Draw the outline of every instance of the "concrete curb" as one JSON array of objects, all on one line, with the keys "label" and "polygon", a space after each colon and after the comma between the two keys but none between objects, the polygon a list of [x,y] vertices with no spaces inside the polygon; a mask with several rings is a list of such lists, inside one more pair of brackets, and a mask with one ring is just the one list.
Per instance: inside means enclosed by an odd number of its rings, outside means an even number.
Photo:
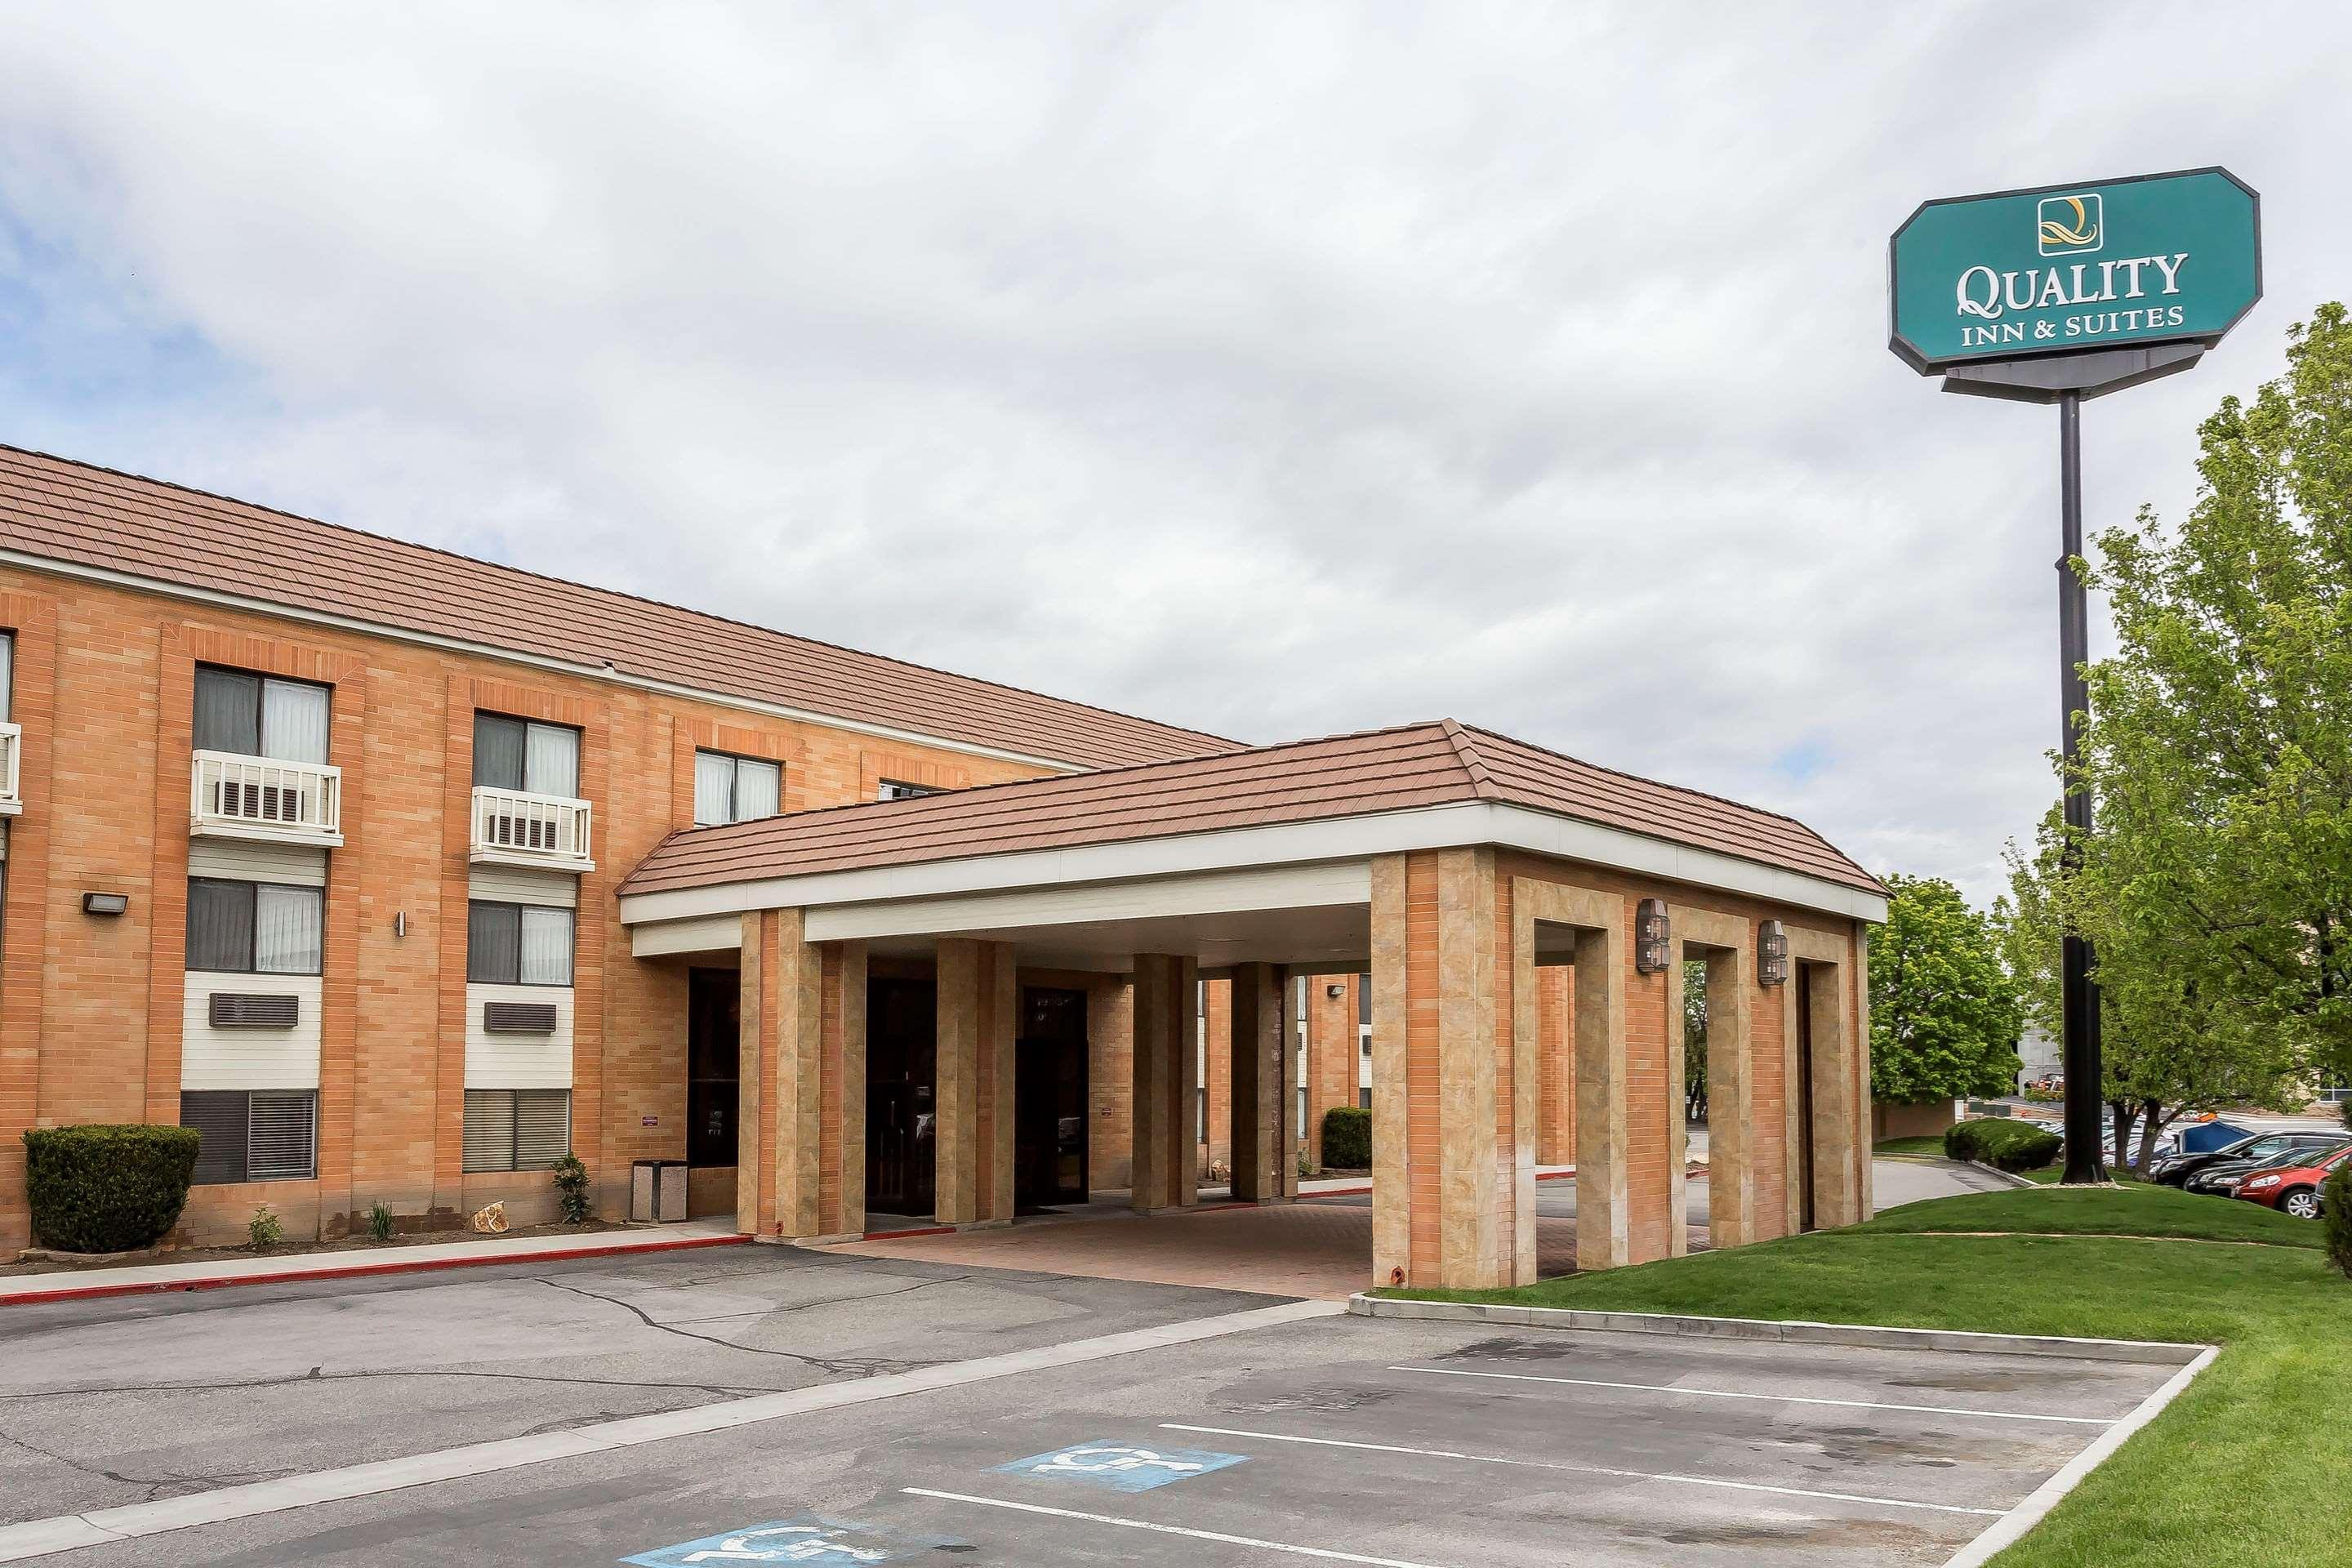
[{"label": "concrete curb", "polygon": [[1972,1160],[1961,1163],[2003,1182],[2013,1188],[2033,1187],[2041,1185],[2020,1174],[2001,1170],[1986,1163]]},{"label": "concrete curb", "polygon": [[1971,1331],[1527,1307],[1380,1298],[1360,1293],[1350,1298],[1347,1308],[1352,1315],[1406,1320],[1481,1321],[1517,1327],[1635,1333],[1769,1342],[2047,1356],[2186,1366],[2209,1352],[2210,1346],[2168,1342],[2004,1334]]},{"label": "concrete curb", "polygon": [[[187,1278],[114,1282],[36,1289],[36,1283],[58,1279],[57,1275],[22,1277],[20,1281],[0,1281],[0,1306],[45,1304],[126,1296],[205,1290],[260,1285],[296,1283],[499,1265],[509,1266],[594,1258],[658,1253],[694,1248],[745,1244],[753,1239],[745,1235],[680,1237],[651,1242],[595,1244],[504,1255],[487,1246],[479,1255],[408,1259],[385,1258],[312,1268],[290,1268],[231,1275],[191,1275]],[[192,1270],[205,1265],[188,1265]]]}]

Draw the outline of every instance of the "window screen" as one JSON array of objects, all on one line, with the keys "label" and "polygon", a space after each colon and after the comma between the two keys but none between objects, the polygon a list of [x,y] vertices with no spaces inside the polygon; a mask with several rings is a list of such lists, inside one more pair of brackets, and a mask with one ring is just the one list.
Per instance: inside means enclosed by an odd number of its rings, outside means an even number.
[{"label": "window screen", "polygon": [[462,1163],[467,1172],[540,1170],[551,1167],[570,1152],[570,1090],[558,1089],[467,1090],[465,1101]]},{"label": "window screen", "polygon": [[575,916],[571,910],[477,901],[468,906],[468,981],[484,984],[570,986],[572,983]]}]

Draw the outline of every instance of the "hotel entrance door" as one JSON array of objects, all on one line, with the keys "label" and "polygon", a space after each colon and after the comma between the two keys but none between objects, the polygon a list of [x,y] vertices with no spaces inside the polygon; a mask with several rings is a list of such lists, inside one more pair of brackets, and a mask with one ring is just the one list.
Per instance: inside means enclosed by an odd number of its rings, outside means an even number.
[{"label": "hotel entrance door", "polygon": [[1084,1205],[1088,1194],[1087,1126],[1089,1088],[1087,995],[1084,990],[1033,986],[1023,990],[1020,1037],[1016,1044],[1014,1155],[1016,1211],[1034,1211],[1055,1205]]}]

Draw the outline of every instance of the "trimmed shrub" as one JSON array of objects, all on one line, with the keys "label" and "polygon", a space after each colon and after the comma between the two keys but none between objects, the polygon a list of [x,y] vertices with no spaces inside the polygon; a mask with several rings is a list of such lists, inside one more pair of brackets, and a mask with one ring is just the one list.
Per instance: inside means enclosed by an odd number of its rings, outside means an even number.
[{"label": "trimmed shrub", "polygon": [[2008,1172],[2039,1169],[2054,1162],[2063,1148],[2063,1139],[2031,1123],[2013,1118],[1982,1118],[1958,1122],[1945,1133],[1945,1151],[1950,1158],[1980,1162]]},{"label": "trimmed shrub", "polygon": [[552,1167],[552,1181],[558,1194],[560,1208],[565,1224],[584,1224],[591,1218],[593,1206],[590,1172],[575,1154],[568,1153]]},{"label": "trimmed shrub", "polygon": [[108,1253],[150,1247],[170,1231],[184,1207],[198,1152],[198,1131],[178,1125],[90,1125],[25,1130],[27,1197],[33,1233],[47,1247],[70,1252]]},{"label": "trimmed shrub", "polygon": [[1371,1165],[1371,1111],[1357,1107],[1334,1107],[1326,1111],[1322,1125],[1322,1162],[1327,1168],[1364,1169]]},{"label": "trimmed shrub", "polygon": [[2340,1163],[2326,1182],[2322,1190],[2324,1242],[2329,1259],[2348,1278],[2352,1278],[2352,1160]]}]

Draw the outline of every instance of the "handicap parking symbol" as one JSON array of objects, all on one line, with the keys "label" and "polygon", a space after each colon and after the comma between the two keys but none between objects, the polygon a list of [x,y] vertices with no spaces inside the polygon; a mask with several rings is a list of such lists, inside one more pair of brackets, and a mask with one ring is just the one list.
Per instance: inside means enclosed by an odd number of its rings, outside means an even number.
[{"label": "handicap parking symbol", "polygon": [[860,1545],[849,1537],[860,1527],[825,1521],[810,1515],[792,1520],[764,1523],[654,1550],[620,1560],[641,1568],[688,1568],[691,1565],[758,1564],[863,1565],[887,1562],[894,1553],[873,1544]]},{"label": "handicap parking symbol", "polygon": [[1157,1447],[1102,1439],[1085,1442],[996,1467],[996,1473],[1049,1479],[1074,1479],[1127,1493],[1150,1489],[1244,1462],[1245,1456],[1193,1449]]}]

